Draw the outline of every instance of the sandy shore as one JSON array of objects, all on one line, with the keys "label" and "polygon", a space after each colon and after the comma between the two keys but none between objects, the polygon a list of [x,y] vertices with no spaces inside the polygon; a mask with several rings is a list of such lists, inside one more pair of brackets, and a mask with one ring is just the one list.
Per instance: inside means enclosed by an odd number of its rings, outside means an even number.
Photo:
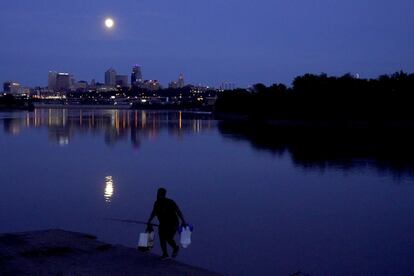
[{"label": "sandy shore", "polygon": [[191,266],[172,260],[161,261],[158,256],[148,253],[143,253],[135,249],[117,245],[113,245],[101,242],[91,235],[60,230],[40,231],[16,233],[0,235],[0,275],[123,275],[219,275],[203,269]]}]

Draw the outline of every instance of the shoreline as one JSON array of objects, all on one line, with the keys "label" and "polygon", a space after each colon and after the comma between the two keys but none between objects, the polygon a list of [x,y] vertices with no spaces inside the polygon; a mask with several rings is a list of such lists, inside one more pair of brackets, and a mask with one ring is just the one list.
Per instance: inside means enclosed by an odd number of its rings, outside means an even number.
[{"label": "shoreline", "polygon": [[34,108],[37,109],[104,109],[129,110],[134,111],[134,110],[157,111],[179,111],[186,112],[201,113],[212,114],[213,112],[212,111],[200,110],[184,108],[181,109],[177,108],[152,108],[134,108],[130,105],[73,105],[51,104],[44,104],[34,103]]},{"label": "shoreline", "polygon": [[132,106],[128,105],[73,105],[53,104],[44,104],[34,103],[34,108],[39,109],[113,109],[126,110],[130,110]]},{"label": "shoreline", "polygon": [[405,120],[392,118],[384,119],[377,118],[377,119],[336,118],[292,119],[279,119],[268,117],[252,117],[251,115],[247,114],[232,112],[215,112],[214,115],[216,119],[228,124],[232,124],[238,126],[243,126],[248,127],[257,126],[262,128],[275,129],[294,129],[335,130],[339,129],[342,130],[358,130],[381,129],[408,130],[414,130],[414,121],[410,120]]},{"label": "shoreline", "polygon": [[7,275],[207,275],[220,275],[215,272],[185,264],[175,260],[160,261],[159,256],[149,253],[144,253],[133,248],[101,242],[94,236],[87,234],[54,229],[50,230],[0,234],[0,275]]}]

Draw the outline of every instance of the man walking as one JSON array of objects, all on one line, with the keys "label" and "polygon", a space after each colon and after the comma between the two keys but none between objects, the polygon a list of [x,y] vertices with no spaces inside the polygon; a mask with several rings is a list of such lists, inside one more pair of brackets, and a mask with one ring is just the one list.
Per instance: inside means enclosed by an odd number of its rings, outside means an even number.
[{"label": "man walking", "polygon": [[177,230],[179,223],[178,217],[180,218],[183,226],[187,225],[186,224],[185,220],[179,208],[176,203],[172,200],[166,197],[167,190],[163,188],[159,188],[157,192],[157,199],[154,204],[150,217],[147,223],[147,231],[152,230],[151,222],[156,215],[159,222],[159,234],[160,244],[163,254],[161,258],[163,260],[168,259],[169,257],[167,249],[167,242],[173,249],[172,257],[174,258],[178,255],[179,248],[174,239],[175,234]]}]

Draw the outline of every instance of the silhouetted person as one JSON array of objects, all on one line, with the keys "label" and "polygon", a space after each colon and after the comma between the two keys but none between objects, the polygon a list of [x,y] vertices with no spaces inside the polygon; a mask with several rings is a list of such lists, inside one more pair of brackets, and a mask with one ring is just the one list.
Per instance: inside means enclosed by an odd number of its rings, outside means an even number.
[{"label": "silhouetted person", "polygon": [[152,229],[151,223],[152,219],[156,216],[159,222],[159,234],[160,244],[163,254],[161,259],[166,259],[169,257],[167,249],[167,242],[173,249],[172,257],[174,258],[178,255],[179,247],[175,242],[174,237],[179,225],[179,217],[183,225],[187,225],[179,208],[176,203],[172,200],[166,197],[167,190],[163,188],[159,188],[157,192],[157,199],[154,204],[153,210],[147,223],[147,231]]}]

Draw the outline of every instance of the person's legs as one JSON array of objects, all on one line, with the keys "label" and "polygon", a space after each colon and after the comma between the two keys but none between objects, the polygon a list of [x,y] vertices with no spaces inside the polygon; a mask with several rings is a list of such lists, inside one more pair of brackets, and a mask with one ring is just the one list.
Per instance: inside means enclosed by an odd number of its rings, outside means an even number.
[{"label": "person's legs", "polygon": [[173,247],[174,249],[172,254],[172,258],[173,258],[177,257],[179,250],[180,249],[178,245],[176,245],[174,240],[173,240],[175,247]]},{"label": "person's legs", "polygon": [[177,230],[177,226],[176,225],[172,225],[172,226],[168,228],[168,230],[166,234],[166,241],[173,249],[172,257],[176,257],[179,250],[179,246],[176,243],[174,237]]},{"label": "person's legs", "polygon": [[174,237],[171,238],[167,240],[168,243],[174,250],[178,247],[174,239]]},{"label": "person's legs", "polygon": [[163,256],[168,256],[167,245],[167,241],[168,237],[165,232],[166,232],[164,228],[163,227],[159,227],[159,236],[160,244],[163,254]]}]

